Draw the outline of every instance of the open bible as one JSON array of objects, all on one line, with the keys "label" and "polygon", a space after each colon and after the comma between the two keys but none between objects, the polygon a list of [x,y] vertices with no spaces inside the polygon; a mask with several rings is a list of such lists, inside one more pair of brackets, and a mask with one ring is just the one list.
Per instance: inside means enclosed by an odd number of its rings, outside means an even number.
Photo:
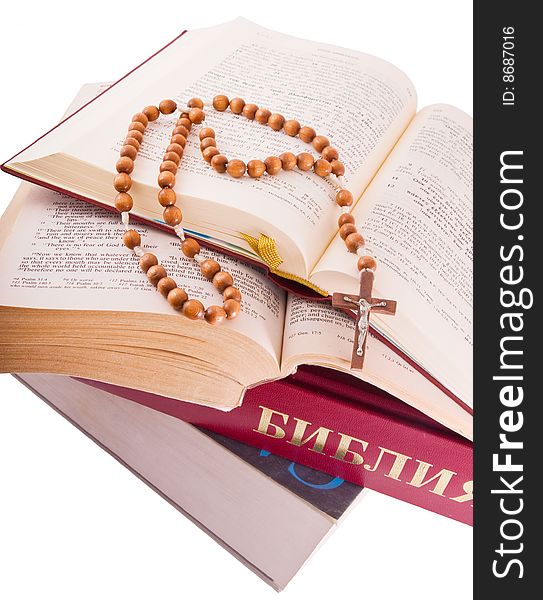
[{"label": "open bible", "polygon": [[[102,208],[24,183],[3,216],[0,228],[0,259],[4,265],[0,279],[0,369],[5,372],[43,372],[73,375],[146,390],[154,393],[229,410],[241,403],[246,388],[288,375],[302,364],[315,364],[349,372],[353,330],[350,318],[329,304],[292,295],[269,280],[263,270],[212,250],[207,251],[235,276],[244,299],[244,309],[238,318],[217,328],[180,317],[141,274],[137,262],[129,260],[118,236],[119,224],[115,216]],[[471,438],[471,416],[421,374],[375,337],[369,338],[365,370],[351,373],[389,392],[465,436]],[[180,256],[175,238],[158,230],[148,231],[148,244],[189,293],[211,303],[216,293],[211,282],[202,280],[196,265]]]},{"label": "open bible", "polygon": [[[147,104],[168,96],[181,103],[196,95],[208,100],[218,93],[239,96],[310,125],[329,138],[340,151],[346,166],[345,183],[357,198],[353,210],[370,253],[378,259],[374,296],[398,300],[395,318],[371,316],[372,329],[443,386],[469,412],[472,407],[472,231],[472,121],[465,113],[448,105],[433,105],[416,113],[416,94],[410,79],[389,63],[362,53],[285,36],[240,19],[222,26],[187,32],[73,114],[46,135],[3,165],[6,171],[65,193],[110,207],[114,196],[111,183],[119,149],[124,137],[127,118]],[[271,177],[235,179],[215,173],[200,157],[196,139],[190,136],[175,183],[187,232],[204,242],[260,264],[276,275],[302,283],[326,296],[334,292],[358,294],[358,271],[338,234],[333,184],[310,173],[291,171]],[[205,124],[214,127],[225,155],[247,159],[308,150],[304,143],[234,114],[209,111]],[[145,221],[165,228],[156,198],[156,171],[171,128],[165,120],[150,125],[139,154],[133,176],[134,214]],[[269,264],[259,253],[259,239],[273,239],[280,263]],[[86,87],[88,100],[97,93],[97,88]],[[371,378],[371,367],[366,364],[364,377]]]}]

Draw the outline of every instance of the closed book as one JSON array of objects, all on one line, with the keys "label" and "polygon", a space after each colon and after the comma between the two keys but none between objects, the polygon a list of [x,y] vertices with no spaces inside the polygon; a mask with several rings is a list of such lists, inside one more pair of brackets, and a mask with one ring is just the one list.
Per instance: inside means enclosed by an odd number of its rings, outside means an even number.
[{"label": "closed book", "polygon": [[180,420],[107,392],[87,386],[73,378],[49,374],[23,374],[15,376],[42,399],[180,511],[274,589],[281,590],[344,519],[362,495],[362,488],[338,479],[330,481],[327,475],[303,466],[295,466],[282,458],[192,426]]},{"label": "closed book", "polygon": [[248,390],[240,407],[227,412],[123,387],[85,380],[88,384],[204,428],[365,487],[378,491],[467,524],[473,523],[473,485],[472,444],[464,438],[451,432],[425,415],[372,385],[364,385],[341,373],[314,367],[301,367],[295,375]]}]

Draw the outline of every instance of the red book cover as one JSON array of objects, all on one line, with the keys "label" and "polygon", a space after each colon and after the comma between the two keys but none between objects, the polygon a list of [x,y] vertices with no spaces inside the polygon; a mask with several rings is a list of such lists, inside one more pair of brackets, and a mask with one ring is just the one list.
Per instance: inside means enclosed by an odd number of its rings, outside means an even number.
[{"label": "red book cover", "polygon": [[314,367],[302,367],[295,375],[248,390],[241,407],[225,412],[136,390],[85,380],[89,384],[204,428],[346,480],[386,494],[468,524],[473,522],[473,485],[472,444],[411,407],[375,387],[356,381],[340,373]]}]

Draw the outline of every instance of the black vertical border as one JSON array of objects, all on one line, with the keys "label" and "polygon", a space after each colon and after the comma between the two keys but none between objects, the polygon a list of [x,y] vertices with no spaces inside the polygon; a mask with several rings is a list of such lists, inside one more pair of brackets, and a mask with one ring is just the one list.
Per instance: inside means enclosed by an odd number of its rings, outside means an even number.
[{"label": "black vertical border", "polygon": [[[539,574],[543,574],[543,565],[539,566],[539,539],[535,529],[540,529],[543,501],[537,497],[537,483],[542,480],[538,467],[543,450],[543,431],[539,415],[543,392],[536,390],[537,376],[543,374],[539,297],[540,281],[543,276],[543,230],[537,217],[543,207],[543,196],[539,179],[543,177],[543,105],[539,97],[542,89],[543,29],[536,14],[537,4],[519,0],[509,1],[495,0],[491,2],[474,1],[474,164],[475,174],[474,195],[475,255],[474,271],[475,313],[474,327],[475,419],[475,477],[474,582],[475,598],[512,599],[522,600],[540,596]],[[495,375],[500,375],[500,341],[507,332],[500,327],[500,314],[513,311],[521,313],[524,324],[520,346],[524,354],[516,357],[522,368],[523,381],[515,383],[523,388],[524,400],[516,409],[522,412],[523,428],[508,438],[523,442],[523,448],[511,452],[513,461],[524,466],[521,473],[498,473],[493,470],[493,455],[500,452],[500,417],[507,408],[501,404],[499,394],[504,382],[492,380]],[[507,186],[500,182],[500,154],[509,150],[521,150],[523,184],[514,185],[523,195],[523,205],[517,212],[525,218],[522,230],[508,231],[500,225],[500,213],[505,212],[500,204],[500,195]],[[520,262],[520,250],[509,263],[524,269],[523,281],[513,289],[530,288],[534,295],[533,308],[504,309],[500,301],[500,271],[506,263],[500,258],[500,247],[509,248],[518,243],[522,246],[524,255]],[[514,82],[503,82],[503,31],[505,27],[514,27]],[[509,517],[521,521],[523,533],[517,540],[503,539],[500,527]],[[505,488],[499,477],[504,475],[510,483],[520,475],[524,478],[516,487],[522,494],[497,495],[492,490]],[[517,516],[504,515],[500,507],[501,497],[508,509],[517,508],[522,497],[523,509]],[[502,95],[506,87],[514,88],[515,99],[514,106],[502,104]],[[521,528],[509,523],[504,530],[508,536],[515,536]],[[509,560],[517,559],[523,564],[512,563],[505,576],[497,577],[492,568],[504,575]],[[511,553],[499,554],[501,542]]]}]

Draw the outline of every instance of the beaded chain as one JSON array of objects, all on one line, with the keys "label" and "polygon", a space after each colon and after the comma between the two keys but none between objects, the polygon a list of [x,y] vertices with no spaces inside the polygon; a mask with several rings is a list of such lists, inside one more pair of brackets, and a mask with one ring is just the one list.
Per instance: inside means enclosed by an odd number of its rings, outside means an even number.
[{"label": "beaded chain", "polygon": [[[132,184],[131,174],[148,123],[157,120],[161,114],[170,115],[178,109],[176,102],[168,99],[160,102],[159,106],[148,106],[133,116],[116,165],[117,172],[113,184],[116,191],[115,204],[126,230],[122,241],[139,259],[140,266],[150,281],[174,308],[190,319],[203,319],[214,325],[236,318],[240,311],[241,293],[234,285],[233,277],[221,268],[218,261],[201,257],[201,246],[194,238],[186,238],[181,224],[183,216],[180,208],[176,206],[175,177],[193,124],[200,125],[205,120],[204,103],[200,98],[193,98],[182,108],[160,166],[158,200],[163,209],[163,220],[173,228],[180,239],[183,254],[197,262],[203,276],[210,281],[223,296],[223,306],[213,305],[205,308],[199,300],[189,298],[187,293],[170,277],[155,255],[142,249],[141,237],[137,231],[129,228],[129,215],[133,205],[133,197],[128,193]],[[358,271],[375,271],[377,264],[374,258],[366,254],[364,239],[355,226],[355,217],[349,212],[353,202],[353,194],[343,186],[344,165],[339,159],[339,154],[324,135],[318,135],[313,128],[301,125],[297,120],[286,120],[283,116],[237,98],[230,100],[224,95],[216,95],[211,105],[219,112],[229,111],[268,126],[275,131],[284,130],[285,134],[311,144],[322,157],[315,159],[308,151],[295,155],[290,152],[260,160],[251,160],[246,164],[240,159],[229,159],[218,150],[214,130],[209,127],[202,127],[199,133],[200,147],[204,159],[217,172],[240,178],[246,174],[253,179],[265,175],[275,175],[282,170],[312,171],[321,177],[335,176],[338,183],[335,201],[341,212],[338,219],[339,235],[344,241],[348,251],[358,255]]]}]

